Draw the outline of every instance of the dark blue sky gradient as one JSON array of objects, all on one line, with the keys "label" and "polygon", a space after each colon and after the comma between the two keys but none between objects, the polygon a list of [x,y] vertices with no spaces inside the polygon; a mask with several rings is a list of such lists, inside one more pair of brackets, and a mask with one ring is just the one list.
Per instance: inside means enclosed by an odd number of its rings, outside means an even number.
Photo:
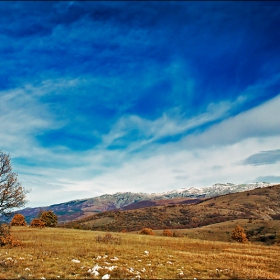
[{"label": "dark blue sky gradient", "polygon": [[[17,90],[22,94],[1,100],[14,100],[14,106],[20,111],[26,108],[25,114],[30,114],[30,124],[24,123],[31,147],[51,151],[86,155],[90,152],[123,152],[121,158],[112,157],[112,161],[122,162],[128,154],[156,149],[172,143],[177,143],[192,135],[199,135],[224,122],[256,108],[279,95],[280,81],[280,3],[276,1],[181,1],[175,2],[163,1],[157,2],[126,1],[76,2],[58,1],[28,2],[0,2],[0,54],[1,58],[0,77],[0,93],[4,96]],[[24,166],[24,155],[15,155],[22,160],[17,163]],[[13,154],[14,146],[6,147]]]}]

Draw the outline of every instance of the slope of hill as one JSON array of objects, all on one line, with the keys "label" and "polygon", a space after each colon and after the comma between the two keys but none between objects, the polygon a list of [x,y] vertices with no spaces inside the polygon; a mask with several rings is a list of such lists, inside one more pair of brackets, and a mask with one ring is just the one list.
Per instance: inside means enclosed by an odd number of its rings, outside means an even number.
[{"label": "slope of hill", "polygon": [[144,227],[149,227],[154,229],[175,228],[193,228],[237,219],[280,220],[280,185],[275,185],[264,188],[260,188],[249,191],[224,195],[218,197],[210,198],[196,204],[188,205],[184,204],[147,207],[135,210],[117,211],[109,211],[90,216],[80,220],[68,223],[64,226],[86,229],[113,231],[119,231],[123,230],[132,231],[139,230]]},{"label": "slope of hill", "polygon": [[154,205],[167,204],[179,204],[196,202],[188,199],[200,199],[218,196],[224,194],[245,191],[257,188],[261,188],[271,185],[267,183],[235,184],[227,183],[225,184],[216,184],[212,186],[199,189],[191,188],[187,189],[175,190],[167,192],[150,194],[144,193],[120,192],[113,194],[107,194],[97,197],[87,199],[75,200],[45,207],[29,208],[24,209],[18,212],[24,215],[28,223],[37,216],[39,212],[43,210],[52,211],[57,215],[60,223],[71,221],[94,214],[106,211],[121,209],[135,209]]},{"label": "slope of hill", "polygon": [[[276,243],[280,243],[280,220],[265,220],[238,219],[195,228],[187,229],[180,229],[175,231],[179,234],[184,235],[190,238],[205,240],[218,241],[228,242],[232,241],[231,235],[233,231],[237,224],[243,228],[248,238],[249,242],[271,245]],[[162,235],[162,230],[158,230],[154,232],[158,235]]]}]

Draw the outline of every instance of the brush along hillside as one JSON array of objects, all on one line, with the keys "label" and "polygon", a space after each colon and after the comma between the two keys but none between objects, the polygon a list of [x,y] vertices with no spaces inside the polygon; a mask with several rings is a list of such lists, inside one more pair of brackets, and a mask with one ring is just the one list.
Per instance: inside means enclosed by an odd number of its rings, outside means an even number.
[{"label": "brush along hillside", "polygon": [[159,236],[149,236],[137,234],[115,233],[110,233],[57,228],[48,228],[12,227],[12,235],[21,241],[22,245],[18,247],[0,249],[0,279],[110,279],[195,279],[280,279],[279,261],[280,257],[279,245],[268,246],[249,244],[204,241],[185,238],[179,238]]},{"label": "brush along hillside", "polygon": [[63,226],[75,228],[108,231],[120,231],[124,230],[131,231],[139,230],[144,227],[149,227],[155,229],[171,228],[172,229],[193,228],[233,220],[240,219],[263,220],[280,220],[280,185],[277,185],[243,192],[225,195],[205,200],[196,204],[188,205],[173,205],[149,207],[135,210],[117,211],[110,211],[90,216],[86,218],[73,222],[68,223]]}]

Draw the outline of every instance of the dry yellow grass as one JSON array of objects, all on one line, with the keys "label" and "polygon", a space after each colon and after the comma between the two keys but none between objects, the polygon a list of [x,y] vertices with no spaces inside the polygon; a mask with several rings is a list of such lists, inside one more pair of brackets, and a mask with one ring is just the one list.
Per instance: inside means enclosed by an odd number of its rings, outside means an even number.
[{"label": "dry yellow grass", "polygon": [[0,248],[0,279],[47,279],[51,278],[60,279],[68,278],[75,279],[100,279],[107,274],[112,278],[138,279],[181,278],[213,279],[260,278],[279,279],[280,275],[279,258],[280,260],[279,246],[266,246],[197,240],[186,238],[180,238],[114,233],[112,235],[121,239],[121,244],[96,242],[97,235],[105,236],[105,232],[98,232],[69,229],[51,228],[40,229],[25,227],[12,227],[12,235],[22,241],[22,247],[6,248]]}]

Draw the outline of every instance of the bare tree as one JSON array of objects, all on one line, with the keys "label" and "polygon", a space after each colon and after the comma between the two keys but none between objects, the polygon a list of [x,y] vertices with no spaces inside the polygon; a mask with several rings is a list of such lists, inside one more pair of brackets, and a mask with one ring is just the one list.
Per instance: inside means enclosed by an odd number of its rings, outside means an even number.
[{"label": "bare tree", "polygon": [[10,214],[13,210],[15,208],[23,207],[26,202],[26,195],[27,191],[22,187],[17,178],[17,174],[12,171],[10,156],[11,155],[3,153],[0,149],[0,215],[6,215]]}]

